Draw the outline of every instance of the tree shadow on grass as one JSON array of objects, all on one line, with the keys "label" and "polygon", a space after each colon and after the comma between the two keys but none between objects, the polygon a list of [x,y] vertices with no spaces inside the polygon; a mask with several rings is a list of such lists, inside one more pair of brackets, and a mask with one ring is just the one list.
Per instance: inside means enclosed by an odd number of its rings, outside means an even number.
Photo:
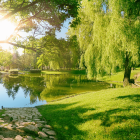
[{"label": "tree shadow on grass", "polygon": [[127,126],[123,127],[118,127],[114,128],[112,132],[111,131],[110,136],[119,140],[140,140],[140,126],[135,126],[129,127],[131,126]]},{"label": "tree shadow on grass", "polygon": [[[139,95],[130,95],[126,96],[120,96],[114,99],[121,99],[128,98],[137,103],[133,105],[135,106],[129,106],[125,108],[116,108],[99,112],[95,113],[94,111],[92,114],[83,116],[81,115],[89,111],[95,110],[95,108],[88,108],[84,106],[78,106],[78,102],[70,104],[52,104],[48,105],[40,106],[37,107],[43,116],[46,116],[46,119],[50,125],[54,127],[58,135],[58,140],[70,140],[74,139],[83,140],[88,135],[89,135],[88,131],[84,131],[80,130],[77,126],[79,126],[85,123],[86,122],[93,120],[97,120],[101,121],[100,125],[105,128],[109,128],[109,133],[103,132],[106,137],[110,139],[130,140],[133,139],[138,140],[138,136],[140,140],[140,117],[139,113],[137,109],[138,107],[137,102],[139,99]],[[138,125],[133,124],[130,126],[128,125],[132,123],[131,122],[138,123]],[[121,125],[125,123],[125,126]]]},{"label": "tree shadow on grass", "polygon": [[122,115],[115,115],[118,113],[120,114],[122,112],[129,112],[131,110],[133,110],[133,108],[129,107],[131,108],[125,109],[123,109],[119,108],[106,111],[98,113],[93,114],[87,117],[89,118],[86,119],[101,120],[101,125],[106,127],[110,127],[112,124],[116,123],[120,123],[128,120],[131,119],[135,120],[140,121],[140,116],[138,114],[132,115],[133,114],[127,115],[125,115],[122,113]]},{"label": "tree shadow on grass", "polygon": [[80,115],[87,112],[87,111],[92,110],[96,110],[93,108],[86,108],[83,106],[71,107],[77,103],[72,103],[74,104],[67,104],[49,105],[49,104],[45,106],[37,106],[37,107],[43,116],[47,116],[45,118],[48,123],[49,124],[53,127],[55,127],[55,132],[56,130],[58,140],[70,140],[74,138],[72,137],[78,137],[74,139],[81,140],[85,140],[81,137],[88,134],[86,132],[78,129],[77,126],[85,122],[86,120],[81,117]]},{"label": "tree shadow on grass", "polygon": [[140,95],[138,94],[133,94],[135,95],[132,95],[120,96],[115,99],[126,99],[124,98],[129,99],[135,102],[140,102]]}]

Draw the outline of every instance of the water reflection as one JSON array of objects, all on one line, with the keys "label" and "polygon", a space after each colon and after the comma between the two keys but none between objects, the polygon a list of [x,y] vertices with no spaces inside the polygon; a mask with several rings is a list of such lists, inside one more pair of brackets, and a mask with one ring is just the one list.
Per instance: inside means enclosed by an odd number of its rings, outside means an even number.
[{"label": "water reflection", "polygon": [[[2,85],[0,88],[2,92],[2,87],[6,89],[3,92],[5,95],[7,92],[8,97],[13,99],[15,104],[15,99],[19,100],[18,96],[21,96],[21,94],[24,94],[24,97],[21,98],[18,104],[18,107],[22,107],[21,102],[25,103],[23,104],[27,103],[27,100],[31,101],[25,106],[29,106],[29,104],[34,106],[40,104],[36,104],[44,100],[49,101],[50,101],[61,98],[68,95],[78,94],[83,92],[90,91],[96,91],[109,88],[111,87],[113,88],[116,86],[115,85],[103,82],[101,82],[94,80],[87,80],[86,75],[67,75],[69,74],[61,75],[44,75],[44,76],[32,74],[33,75],[21,75],[17,76],[1,75],[0,78],[0,85]],[[0,104],[1,106],[4,104],[1,104],[2,100],[2,95],[0,95]],[[5,96],[4,100],[7,101],[6,97]],[[13,104],[12,102],[12,104],[11,107]]]},{"label": "water reflection", "polygon": [[46,86],[42,92],[41,93],[41,98],[46,100],[49,101],[50,101],[61,98],[64,96],[75,94],[77,94],[88,91],[96,91],[104,89],[110,88],[110,86],[115,89],[116,85],[103,82],[98,82],[95,80],[88,80],[86,76],[87,75],[70,75],[66,74],[68,75],[46,75],[45,78]]},{"label": "water reflection", "polygon": [[[31,76],[11,76],[7,75],[3,76],[4,75],[0,76],[1,85],[2,83],[3,85],[3,89],[4,87],[9,98],[13,97],[11,98],[14,100],[15,100],[17,96],[17,94],[24,94],[24,98],[20,99],[23,100],[30,100],[30,102],[29,102],[25,105],[26,107],[32,105],[36,106],[35,105],[39,104],[39,102],[43,100],[41,99],[40,94],[44,88],[44,80],[43,76],[35,76],[37,77]],[[6,98],[5,101],[7,100]],[[20,101],[18,102],[20,103]],[[20,104],[19,105],[20,108]],[[12,106],[11,104],[10,106]]]}]

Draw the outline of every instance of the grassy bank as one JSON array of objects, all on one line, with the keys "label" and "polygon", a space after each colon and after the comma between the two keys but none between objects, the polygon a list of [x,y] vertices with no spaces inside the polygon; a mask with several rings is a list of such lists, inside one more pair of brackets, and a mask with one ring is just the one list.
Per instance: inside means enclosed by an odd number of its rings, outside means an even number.
[{"label": "grassy bank", "polygon": [[0,118],[2,117],[2,113],[3,115],[5,111],[4,109],[0,109]]},{"label": "grassy bank", "polygon": [[[120,72],[113,73],[111,76],[107,75],[108,76],[98,77],[98,80],[109,82],[118,83],[116,82],[120,83],[118,82],[122,83],[123,81],[124,75],[124,71],[120,71]],[[140,73],[140,68],[136,68],[136,69],[131,71],[131,77],[129,78],[134,79],[136,74]],[[140,79],[139,77],[137,80],[138,81],[140,81],[139,79]]]},{"label": "grassy bank", "polygon": [[58,140],[93,140],[91,139],[100,140],[117,140],[115,139],[124,140],[136,140],[140,139],[140,88],[120,88],[116,89],[109,89],[96,92],[92,92],[80,95],[51,103],[47,105],[37,107],[43,116],[54,129],[57,133],[58,137]]},{"label": "grassy bank", "polygon": [[78,74],[79,75],[80,74],[85,75],[86,74],[86,70],[65,70],[53,71],[45,70],[41,72],[44,74]]}]

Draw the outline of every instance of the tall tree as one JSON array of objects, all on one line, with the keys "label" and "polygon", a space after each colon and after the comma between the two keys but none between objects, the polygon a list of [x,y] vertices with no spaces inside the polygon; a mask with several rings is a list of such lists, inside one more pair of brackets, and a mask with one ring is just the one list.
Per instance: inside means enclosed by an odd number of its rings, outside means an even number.
[{"label": "tall tree", "polygon": [[5,66],[3,67],[10,66],[12,62],[11,63],[12,55],[12,54],[6,50],[7,51],[3,50],[0,46],[0,59],[1,57],[0,62],[0,66]]},{"label": "tall tree", "polygon": [[67,42],[66,40],[61,38],[62,39],[58,39],[54,36],[56,35],[46,35],[46,36],[39,39],[38,42],[39,45],[37,45],[42,47],[38,47],[38,53],[40,53],[39,57],[38,58],[38,65],[41,66],[43,65],[50,66],[51,69],[70,68],[74,68],[78,67],[78,63],[80,54],[79,46],[76,39],[76,36],[71,38],[67,38]]},{"label": "tall tree", "polygon": [[124,86],[128,85],[130,81],[131,67],[133,64],[138,63],[139,54],[140,48],[140,40],[139,42],[140,34],[140,17],[139,19],[140,13],[140,0],[107,0],[109,1],[101,0],[82,0],[81,4],[81,8],[78,9],[78,17],[74,18],[69,31],[69,35],[76,35],[80,46],[82,57],[80,58],[84,59],[85,66],[87,67],[88,77],[89,78],[96,76],[105,72],[109,73],[115,70],[116,66],[125,68],[124,77]]},{"label": "tall tree", "polygon": [[75,17],[77,14],[78,0],[72,1],[74,0],[59,0],[61,1],[55,0],[7,0],[1,0],[0,3],[0,13],[3,17],[0,20],[1,21],[7,19],[9,19],[13,21],[17,24],[17,28],[16,26],[14,33],[5,40],[1,40],[0,43],[6,43],[19,47],[29,49],[36,51],[36,49],[34,48],[30,48],[24,45],[20,40],[15,40],[17,39],[12,40],[14,37],[18,35],[18,31],[21,31],[30,32],[30,36],[34,37],[38,37],[36,36],[41,35],[41,36],[45,35],[45,31],[48,31],[52,29],[53,28],[59,30],[60,30],[62,24],[65,20],[71,16],[71,17]]}]

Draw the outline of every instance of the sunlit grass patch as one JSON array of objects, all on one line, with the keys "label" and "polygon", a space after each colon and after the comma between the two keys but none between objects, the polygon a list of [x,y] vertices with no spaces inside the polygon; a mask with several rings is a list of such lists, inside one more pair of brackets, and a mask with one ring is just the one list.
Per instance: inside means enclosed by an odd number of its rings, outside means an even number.
[{"label": "sunlit grass patch", "polygon": [[37,107],[43,116],[54,129],[57,133],[58,139],[73,140],[89,140],[93,139],[100,140],[114,140],[118,139],[122,140],[126,139],[127,140],[136,139],[140,138],[140,117],[139,119],[140,113],[140,89],[126,88],[120,88],[116,89],[110,89],[94,92],[90,92],[86,94],[82,94],[74,97],[54,102],[47,105]]},{"label": "sunlit grass patch", "polygon": [[66,72],[56,71],[43,71],[40,73],[47,74],[68,74],[70,72]]}]

